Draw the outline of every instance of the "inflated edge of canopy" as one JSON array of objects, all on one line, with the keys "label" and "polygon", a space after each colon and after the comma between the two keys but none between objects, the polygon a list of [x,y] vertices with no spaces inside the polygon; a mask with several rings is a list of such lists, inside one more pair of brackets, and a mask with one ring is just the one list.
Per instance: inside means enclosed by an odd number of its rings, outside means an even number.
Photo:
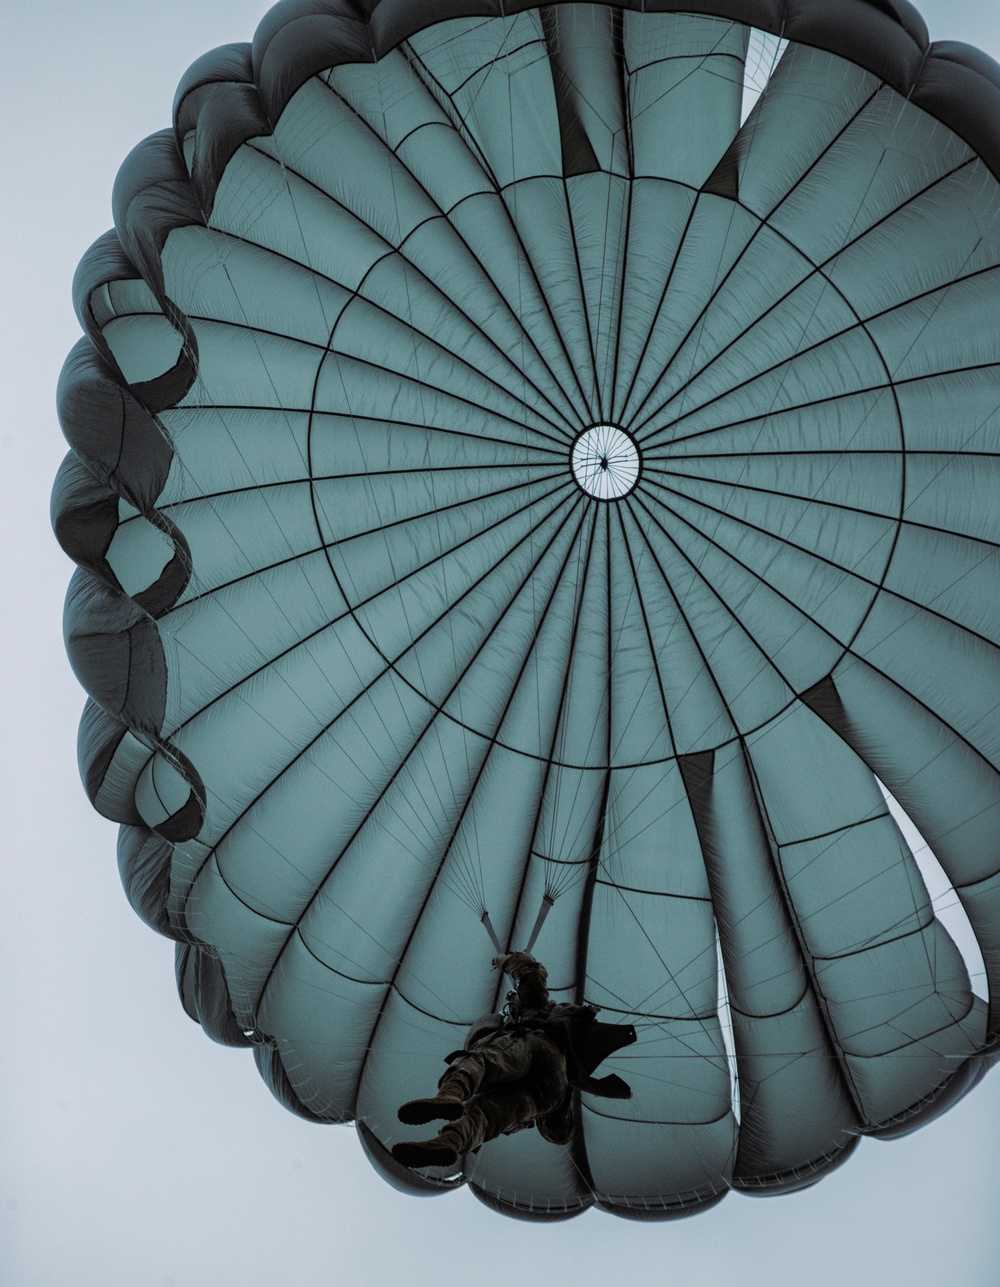
[{"label": "inflated edge of canopy", "polygon": [[[224,973],[211,948],[167,915],[167,875],[173,843],[197,835],[204,816],[205,792],[196,768],[163,733],[168,669],[155,621],[179,599],[192,572],[185,537],[155,505],[171,468],[172,450],[157,415],[182,399],[196,376],[198,357],[193,328],[165,292],[159,255],[172,229],[208,221],[221,173],[244,140],[269,133],[293,94],[315,73],[339,64],[376,60],[418,30],[454,17],[501,16],[538,7],[537,0],[422,0],[417,23],[411,0],[282,0],[261,21],[252,44],[227,45],[203,55],[183,77],[174,102],[174,129],[150,137],[133,150],[120,169],[114,192],[114,227],[82,259],[74,283],[74,302],[86,335],[67,357],[58,388],[59,415],[71,449],[58,474],[52,497],[53,524],[60,543],[78,565],[68,590],[64,626],[70,663],[90,696],[81,721],[78,751],[84,784],[95,809],[120,823],[119,863],[123,884],[136,912],[156,930],[178,941],[177,982],[186,1010],[216,1041],[253,1047],[260,1072],[278,1099],[299,1115],[317,1121],[292,1090],[275,1044],[262,1033],[244,1033],[234,1017]],[[1000,176],[1000,66],[976,48],[953,42],[929,44],[926,25],[908,0],[602,0],[631,11],[700,13],[731,19],[844,57],[868,70],[955,131]],[[173,368],[144,383],[128,384],[104,340],[93,300],[112,281],[143,279],[180,337],[179,354]],[[132,596],[123,591],[107,559],[123,499],[170,540],[174,553],[153,584]],[[160,754],[190,786],[188,802],[153,831],[145,826],[134,808],[133,787],[150,753]],[[875,1127],[872,1134],[904,1134],[951,1104],[984,1074],[988,1061],[967,1060],[945,1086],[903,1121]],[[744,1192],[791,1192],[817,1180],[853,1151],[854,1142],[790,1176],[758,1177]],[[693,1214],[722,1199],[724,1189],[656,1208],[600,1199],[598,1205],[633,1218],[661,1219]],[[400,1173],[358,1126],[367,1153],[389,1181],[412,1192],[437,1193],[453,1184]],[[472,1186],[479,1199],[506,1213],[543,1221],[573,1216],[587,1207],[526,1209]],[[129,737],[131,777],[118,762],[113,779],[108,770]],[[190,172],[182,157],[184,144],[192,147]]]}]

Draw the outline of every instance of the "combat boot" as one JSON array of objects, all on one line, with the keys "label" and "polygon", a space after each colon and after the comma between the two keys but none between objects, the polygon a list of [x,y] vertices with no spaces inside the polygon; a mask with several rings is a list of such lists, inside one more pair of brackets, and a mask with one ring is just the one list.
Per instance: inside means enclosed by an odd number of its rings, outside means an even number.
[{"label": "combat boot", "polygon": [[390,1151],[394,1159],[409,1168],[423,1168],[433,1166],[454,1166],[459,1158],[456,1150],[448,1143],[440,1139],[433,1139],[428,1141],[401,1142],[394,1145]]},{"label": "combat boot", "polygon": [[453,1121],[462,1116],[466,1102],[471,1092],[471,1087],[467,1078],[459,1071],[447,1072],[439,1084],[438,1092],[434,1097],[414,1100],[403,1104],[396,1115],[403,1124],[416,1125],[436,1120]]},{"label": "combat boot", "polygon": [[469,1130],[461,1125],[448,1124],[441,1128],[436,1138],[429,1140],[398,1143],[391,1148],[392,1156],[408,1168],[423,1168],[432,1166],[451,1167],[456,1164],[461,1153],[466,1152],[469,1141]]}]

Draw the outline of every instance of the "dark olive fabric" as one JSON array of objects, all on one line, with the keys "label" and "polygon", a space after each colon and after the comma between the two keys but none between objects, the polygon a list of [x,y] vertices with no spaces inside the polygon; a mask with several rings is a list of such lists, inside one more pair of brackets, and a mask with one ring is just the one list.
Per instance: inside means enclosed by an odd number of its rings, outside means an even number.
[{"label": "dark olive fabric", "polygon": [[[281,1103],[315,1122],[356,1121],[367,1154],[394,1185],[441,1192],[463,1179],[489,1205],[526,1218],[558,1219],[595,1205],[633,1218],[664,1219],[710,1208],[731,1188],[761,1193],[801,1189],[847,1158],[861,1134],[894,1135],[932,1118],[983,1075],[1000,1031],[1000,509],[1000,220],[1000,67],[967,46],[934,45],[906,0],[752,0],[536,5],[488,0],[285,0],[263,21],[253,44],[216,50],[195,64],[178,89],[174,125],[128,157],[114,190],[115,227],[82,261],[74,289],[85,336],[64,367],[59,408],[71,449],[52,496],[58,539],[78,564],[66,605],[66,646],[90,698],[79,734],[82,774],[96,809],[122,823],[119,863],[127,894],[144,921],[178,941],[177,982],[185,1008],[218,1042],[249,1047]],[[593,1003],[639,1038],[602,1065],[633,1087],[631,1100],[580,1096],[574,1141],[562,1149],[528,1132],[489,1143],[454,1176],[406,1173],[387,1152],[401,1136],[395,1107],[422,1092],[474,1017],[501,1001],[489,958],[535,935],[555,1000]],[[935,908],[963,908],[970,939],[960,947]]]}]

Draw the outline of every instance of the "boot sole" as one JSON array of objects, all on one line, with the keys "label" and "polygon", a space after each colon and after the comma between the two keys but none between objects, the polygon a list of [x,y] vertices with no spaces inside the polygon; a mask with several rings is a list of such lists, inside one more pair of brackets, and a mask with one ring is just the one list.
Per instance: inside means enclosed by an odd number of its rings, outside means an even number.
[{"label": "boot sole", "polygon": [[454,1101],[417,1100],[402,1105],[397,1114],[399,1120],[406,1125],[421,1125],[435,1120],[454,1121],[461,1117],[465,1108],[465,1103]]},{"label": "boot sole", "polygon": [[418,1142],[414,1143],[402,1142],[392,1146],[391,1153],[394,1159],[409,1168],[424,1168],[434,1166],[452,1166],[457,1162],[458,1156],[455,1150],[447,1146],[432,1146]]}]

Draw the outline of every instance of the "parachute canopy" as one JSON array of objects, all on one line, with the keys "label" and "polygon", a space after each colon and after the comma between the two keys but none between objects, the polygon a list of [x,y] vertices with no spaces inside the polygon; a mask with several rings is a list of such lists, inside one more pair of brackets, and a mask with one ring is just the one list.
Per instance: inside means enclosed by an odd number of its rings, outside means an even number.
[{"label": "parachute canopy", "polygon": [[[265,1080],[289,1109],[318,1122],[355,1121],[374,1164],[399,1186],[434,1193],[464,1182],[501,1211],[552,1219],[599,1207],[654,1219],[704,1209],[729,1191],[790,1192],[842,1162],[862,1134],[893,1135],[935,1115],[985,1072],[1000,1023],[1000,600],[998,582],[1000,68],[973,48],[935,44],[906,0],[698,0],[541,6],[490,0],[287,0],[264,20],[254,41],[206,54],[179,86],[173,130],[146,140],[126,161],[115,189],[115,227],[82,260],[75,293],[86,337],[66,361],[59,406],[72,449],[55,484],[55,530],[77,564],[65,611],[69,655],[90,695],[80,733],[81,770],[96,809],[121,823],[120,871],[137,912],[176,943],[182,1002],[215,1040],[252,1048]],[[634,1088],[630,1101],[580,1099],[574,1143],[561,1150],[528,1131],[488,1144],[454,1175],[405,1173],[389,1159],[399,1102],[429,1091],[468,1023],[500,1003],[490,935],[504,948],[534,940],[557,999],[597,1003],[605,1020],[636,1024],[639,1042],[605,1063]]]}]

